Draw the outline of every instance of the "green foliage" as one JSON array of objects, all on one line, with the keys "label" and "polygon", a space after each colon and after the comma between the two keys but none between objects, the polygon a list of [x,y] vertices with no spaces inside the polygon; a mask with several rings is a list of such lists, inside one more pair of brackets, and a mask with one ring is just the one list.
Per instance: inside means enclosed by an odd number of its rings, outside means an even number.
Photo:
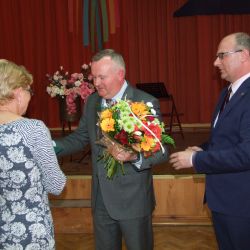
[{"label": "green foliage", "polygon": [[112,155],[106,150],[105,149],[103,155],[98,158],[98,161],[103,160],[104,164],[105,164],[105,168],[107,172],[107,175],[106,175],[108,179],[112,180],[113,178],[120,169],[123,175],[125,174],[124,165],[123,167],[123,162],[118,161],[114,159]]},{"label": "green foliage", "polygon": [[175,147],[175,143],[174,139],[170,136],[166,134],[162,134],[162,143],[165,144],[169,144],[173,146],[174,147]]}]

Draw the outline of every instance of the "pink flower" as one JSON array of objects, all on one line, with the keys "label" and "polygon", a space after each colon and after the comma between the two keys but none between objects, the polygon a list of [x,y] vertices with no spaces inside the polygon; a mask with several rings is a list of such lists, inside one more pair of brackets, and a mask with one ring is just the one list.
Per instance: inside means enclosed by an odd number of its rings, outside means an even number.
[{"label": "pink flower", "polygon": [[74,73],[70,74],[64,70],[63,66],[60,66],[58,71],[56,71],[53,75],[45,74],[49,81],[49,84],[46,89],[47,93],[52,97],[57,96],[61,98],[66,98],[67,108],[69,114],[72,114],[76,112],[75,99],[78,95],[85,102],[88,96],[93,93],[95,89],[92,83],[91,68],[90,64],[82,64],[80,73]]}]

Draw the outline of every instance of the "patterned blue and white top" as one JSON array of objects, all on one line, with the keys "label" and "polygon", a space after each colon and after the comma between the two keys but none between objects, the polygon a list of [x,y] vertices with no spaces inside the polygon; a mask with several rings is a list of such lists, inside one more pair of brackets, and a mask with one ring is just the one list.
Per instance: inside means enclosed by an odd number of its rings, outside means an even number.
[{"label": "patterned blue and white top", "polygon": [[0,125],[0,249],[9,250],[50,250],[55,248],[53,223],[48,200],[48,193],[59,195],[65,185],[66,177],[60,169],[58,163],[52,144],[51,137],[49,131],[42,121],[24,118],[6,124]]}]

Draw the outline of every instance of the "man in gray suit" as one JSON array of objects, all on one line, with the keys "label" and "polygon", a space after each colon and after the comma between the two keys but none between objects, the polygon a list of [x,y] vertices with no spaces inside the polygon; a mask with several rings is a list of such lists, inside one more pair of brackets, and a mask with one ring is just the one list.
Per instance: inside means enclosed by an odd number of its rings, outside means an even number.
[{"label": "man in gray suit", "polygon": [[95,87],[97,91],[89,97],[84,107],[84,111],[77,129],[72,133],[66,137],[56,141],[58,147],[62,148],[62,152],[59,155],[71,154],[81,150],[90,142],[92,153],[92,166],[93,170],[92,183],[92,209],[94,225],[95,241],[97,250],[118,250],[122,249],[122,236],[123,236],[128,250],[153,250],[152,213],[155,206],[155,201],[151,168],[154,165],[167,160],[168,157],[167,148],[164,154],[160,151],[148,158],[144,158],[142,154],[132,153],[125,151],[120,152],[114,147],[112,154],[114,158],[124,162],[125,175],[119,173],[111,180],[107,179],[103,161],[98,161],[98,156],[101,156],[104,148],[96,143],[98,139],[98,112],[100,112],[101,108],[106,106],[106,99],[118,100],[125,97],[130,100],[134,101],[138,101],[152,102],[157,114],[160,115],[160,108],[158,100],[152,96],[131,86],[125,79],[125,64],[122,56],[111,49],[106,49],[96,54],[92,59],[92,63],[91,68]]}]

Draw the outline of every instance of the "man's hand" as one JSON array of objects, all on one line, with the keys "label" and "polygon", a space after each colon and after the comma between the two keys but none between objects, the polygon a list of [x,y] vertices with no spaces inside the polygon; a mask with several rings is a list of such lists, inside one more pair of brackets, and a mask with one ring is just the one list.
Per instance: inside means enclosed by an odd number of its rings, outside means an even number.
[{"label": "man's hand", "polygon": [[170,161],[169,161],[176,170],[182,169],[185,168],[189,168],[193,167],[192,162],[192,158],[191,160],[192,155],[199,151],[202,151],[203,149],[199,147],[195,146],[191,146],[187,148],[186,147],[185,151],[181,151],[176,153],[171,154],[170,157]]},{"label": "man's hand", "polygon": [[194,151],[190,150],[185,150],[187,151],[182,151],[175,153],[171,154],[170,157],[170,161],[168,161],[172,164],[173,168],[177,170],[185,168],[190,168],[194,166],[191,163],[191,157]]},{"label": "man's hand", "polygon": [[116,160],[124,162],[131,161],[133,161],[137,159],[137,154],[133,152],[126,150],[116,145],[112,145],[114,146],[108,148],[108,149],[110,153]]},{"label": "man's hand", "polygon": [[203,149],[197,146],[190,146],[185,149],[187,151],[192,151],[197,152],[198,151],[202,151]]}]

